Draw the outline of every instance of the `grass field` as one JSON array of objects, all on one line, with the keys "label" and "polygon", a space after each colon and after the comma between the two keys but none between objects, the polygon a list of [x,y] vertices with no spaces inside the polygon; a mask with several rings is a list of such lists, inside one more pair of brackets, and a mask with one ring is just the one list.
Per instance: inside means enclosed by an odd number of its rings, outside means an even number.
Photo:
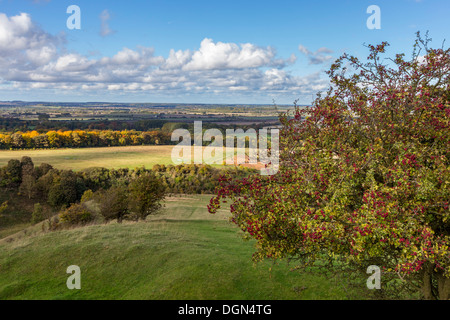
[{"label": "grass field", "polygon": [[[223,209],[215,215],[208,214],[206,206],[210,199],[211,195],[189,195],[166,198],[164,209],[157,215],[149,217],[145,222],[120,224],[112,223],[44,233],[41,224],[32,227],[26,218],[32,210],[32,205],[12,197],[18,201],[10,201],[9,208],[15,212],[15,220],[0,229],[0,300],[11,299],[170,299],[274,300],[279,299],[350,299],[355,297],[353,291],[344,290],[344,283],[334,275],[325,276],[315,273],[290,272],[291,267],[285,263],[273,264],[269,262],[254,265],[251,259],[255,243],[241,239],[240,230],[228,221],[229,211]],[[89,167],[132,168],[143,166],[150,168],[155,164],[172,164],[171,153],[173,146],[140,146],[79,149],[0,151],[0,165],[4,167],[9,159],[19,159],[24,155],[32,157],[35,166],[45,162],[57,168],[79,170]],[[69,265],[77,265],[81,268],[82,290],[69,290],[66,286],[67,275],[66,270]],[[9,196],[6,192],[0,198],[7,201]],[[361,286],[366,287],[363,280]]]},{"label": "grass field", "polygon": [[[226,219],[228,214],[224,209],[215,215],[210,215],[205,208],[210,196],[169,197],[162,213],[144,222],[100,225],[94,225],[75,229],[44,233],[38,225],[0,240],[0,299],[195,299],[244,299],[248,300],[281,299],[343,299],[347,297],[342,285],[325,276],[292,272],[286,263],[274,265],[268,262],[254,265],[250,259],[254,250],[252,242],[242,240],[239,230]],[[69,265],[78,265],[81,269],[81,290],[69,290],[66,286],[67,277],[66,270]]]},{"label": "grass field", "polygon": [[[115,168],[127,168],[132,169],[143,166],[150,169],[156,164],[162,164],[167,165],[174,164],[172,160],[172,152],[174,145],[153,146],[130,146],[114,147],[92,148],[54,149],[22,150],[0,150],[0,167],[6,166],[10,159],[16,159],[20,160],[23,156],[28,156],[32,158],[34,164],[38,165],[42,163],[47,163],[58,169],[70,169],[77,171],[91,167],[102,167],[110,169]],[[192,153],[191,159],[194,160],[194,154]],[[220,163],[212,166],[222,166]],[[207,159],[203,159],[204,163],[207,163]]]},{"label": "grass field", "polygon": [[21,159],[22,156],[30,156],[36,166],[42,163],[47,163],[59,169],[66,169],[79,170],[90,167],[121,168],[132,168],[144,166],[151,169],[156,164],[172,164],[171,153],[173,146],[127,146],[125,147],[85,148],[73,149],[28,150],[0,151],[0,166],[5,166],[10,159]]}]

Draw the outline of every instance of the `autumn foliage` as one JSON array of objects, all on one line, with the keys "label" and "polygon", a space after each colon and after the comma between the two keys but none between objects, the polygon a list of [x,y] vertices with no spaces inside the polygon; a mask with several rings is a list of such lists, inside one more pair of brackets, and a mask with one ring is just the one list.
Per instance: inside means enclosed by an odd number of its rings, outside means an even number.
[{"label": "autumn foliage", "polygon": [[118,146],[145,145],[153,145],[168,144],[172,143],[169,134],[160,130],[148,131],[122,130],[123,131],[105,130],[52,130],[44,132],[39,132],[35,130],[25,132],[17,131],[13,133],[0,133],[0,149],[35,149],[58,148],[72,148],[95,147]]},{"label": "autumn foliage", "polygon": [[296,258],[300,265],[311,265],[319,261],[339,261],[364,270],[370,265],[378,265],[382,270],[382,281],[394,279],[402,284],[418,285],[423,298],[450,299],[450,168],[450,50],[428,48],[429,40],[418,35],[411,59],[406,59],[404,53],[391,58],[382,59],[389,44],[368,47],[370,54],[366,62],[345,54],[336,61],[328,72],[332,84],[327,92],[318,96],[311,107],[304,109],[296,108],[295,114],[282,114],[281,119],[283,125],[280,135],[280,170],[277,175],[266,177],[256,175],[243,179],[224,177],[215,197],[211,199],[209,209],[213,214],[225,199],[231,200],[231,220],[241,228],[246,236],[257,240],[256,260],[267,258]]}]

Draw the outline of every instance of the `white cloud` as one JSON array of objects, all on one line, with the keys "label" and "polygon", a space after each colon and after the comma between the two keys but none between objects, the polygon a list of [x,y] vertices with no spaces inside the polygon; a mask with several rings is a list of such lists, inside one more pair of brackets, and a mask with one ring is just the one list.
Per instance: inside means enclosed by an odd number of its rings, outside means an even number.
[{"label": "white cloud", "polygon": [[115,31],[111,29],[109,25],[109,21],[111,18],[111,16],[108,10],[106,8],[105,11],[104,9],[100,15],[101,26],[100,33],[100,34],[102,37],[106,37],[107,36],[115,33]]},{"label": "white cloud", "polygon": [[199,50],[193,53],[191,60],[182,68],[185,70],[201,70],[224,69],[237,69],[254,68],[266,66],[272,63],[275,56],[275,50],[269,47],[265,48],[261,48],[249,43],[243,44],[239,46],[233,43],[227,43],[219,42],[215,43],[210,39],[206,38],[201,43]]},{"label": "white cloud", "polygon": [[85,71],[95,63],[89,60],[85,57],[79,54],[72,53],[70,54],[62,55],[57,59],[55,63],[52,63],[46,66],[46,69],[51,72],[66,73]]},{"label": "white cloud", "polygon": [[[109,57],[98,55],[85,55],[75,52],[67,52],[64,43],[65,39],[61,36],[54,36],[42,30],[35,25],[28,14],[22,14],[10,17],[0,13],[0,82],[7,82],[21,89],[32,89],[73,90],[77,95],[85,91],[100,94],[111,92],[130,93],[145,92],[186,95],[197,93],[261,94],[276,93],[310,94],[315,90],[324,89],[326,82],[317,74],[306,77],[293,76],[285,67],[296,62],[297,57],[293,54],[286,59],[278,57],[275,49],[271,47],[262,47],[249,43],[240,44],[219,42],[206,38],[201,42],[197,50],[171,50],[167,58],[155,55],[155,49],[147,47],[124,48]],[[311,61],[328,60],[329,49],[322,48],[313,53],[300,45],[299,50],[308,55]],[[109,20],[109,15],[105,15],[105,20]]]},{"label": "white cloud", "polygon": [[189,50],[184,50],[186,51],[179,50],[175,52],[175,50],[171,49],[169,55],[169,56],[166,60],[164,66],[163,64],[163,68],[170,69],[176,69],[181,68],[189,62],[189,61],[192,57],[192,52]]},{"label": "white cloud", "polygon": [[28,49],[26,52],[26,56],[30,62],[31,61],[34,65],[44,65],[48,63],[53,60],[56,56],[57,52],[56,48],[53,46],[49,46],[45,45],[39,48]]},{"label": "white cloud", "polygon": [[0,13],[0,52],[5,53],[29,49],[40,48],[45,45],[48,45],[56,40],[51,36],[43,31],[32,23],[30,15],[26,13],[21,13],[10,18],[3,13]]},{"label": "white cloud", "polygon": [[298,50],[307,56],[309,61],[309,64],[321,64],[330,60],[334,57],[329,54],[333,53],[333,51],[329,49],[324,47],[320,48],[315,52],[312,52],[302,45],[299,45]]},{"label": "white cloud", "polygon": [[164,62],[164,58],[160,57],[154,57],[154,49],[150,48],[140,47],[138,51],[132,50],[128,48],[124,48],[116,54],[111,58],[105,57],[101,59],[101,63],[105,65],[114,65],[118,66],[135,65],[146,66],[159,65]]}]

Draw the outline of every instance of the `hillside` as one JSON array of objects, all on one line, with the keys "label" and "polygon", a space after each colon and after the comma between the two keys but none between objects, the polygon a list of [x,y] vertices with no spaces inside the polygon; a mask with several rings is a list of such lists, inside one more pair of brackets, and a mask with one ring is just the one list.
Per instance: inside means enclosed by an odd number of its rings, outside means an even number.
[{"label": "hillside", "polygon": [[[269,262],[256,265],[250,259],[254,250],[252,242],[243,241],[237,228],[228,222],[226,210],[213,216],[207,212],[206,205],[210,196],[169,197],[161,214],[138,223],[95,225],[47,233],[43,232],[39,225],[0,240],[0,299],[195,299],[347,299],[343,286],[322,276],[292,272],[286,264],[273,265]],[[71,265],[78,265],[81,269],[81,290],[69,290],[66,286],[67,277],[66,268]]]}]

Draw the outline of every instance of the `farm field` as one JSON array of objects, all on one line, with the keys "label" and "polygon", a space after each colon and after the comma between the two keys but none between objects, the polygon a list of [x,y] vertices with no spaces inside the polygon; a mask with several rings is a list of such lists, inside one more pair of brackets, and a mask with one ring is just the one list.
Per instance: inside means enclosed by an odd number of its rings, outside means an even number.
[{"label": "farm field", "polygon": [[[254,250],[252,241],[243,241],[239,230],[228,221],[226,209],[214,215],[208,214],[206,206],[211,196],[205,195],[167,197],[162,213],[148,218],[145,222],[120,224],[112,223],[44,233],[40,224],[0,240],[0,265],[2,269],[0,280],[0,299],[194,299],[244,299],[248,300],[279,299],[349,299],[344,286],[334,279],[317,274],[293,272],[285,262],[274,265],[268,262],[254,265],[250,259]],[[66,286],[66,267],[76,264],[81,268],[81,290],[68,290]]]},{"label": "farm field", "polygon": [[150,168],[156,164],[172,164],[171,155],[172,146],[128,146],[124,147],[85,148],[73,149],[24,150],[4,151],[0,151],[0,166],[5,166],[10,159],[21,159],[22,156],[30,156],[36,166],[42,163],[47,163],[59,169],[71,169],[76,171],[91,167],[120,168],[132,168],[144,166]]},{"label": "farm field", "polygon": [[[116,147],[56,149],[20,150],[0,150],[0,167],[6,166],[10,159],[16,159],[20,160],[23,156],[28,156],[32,158],[34,164],[37,165],[44,163],[50,164],[57,169],[70,169],[76,171],[82,170],[91,167],[102,167],[110,169],[127,168],[132,169],[143,166],[150,169],[156,164],[165,165],[174,164],[171,157],[172,150],[176,145],[151,145],[147,146],[124,146]],[[259,165],[252,165],[244,164],[247,166],[259,168]],[[212,166],[223,166],[220,164],[215,164]],[[236,148],[235,154],[239,148]],[[194,159],[193,153],[191,158]],[[204,158],[204,162],[208,161]]]}]

